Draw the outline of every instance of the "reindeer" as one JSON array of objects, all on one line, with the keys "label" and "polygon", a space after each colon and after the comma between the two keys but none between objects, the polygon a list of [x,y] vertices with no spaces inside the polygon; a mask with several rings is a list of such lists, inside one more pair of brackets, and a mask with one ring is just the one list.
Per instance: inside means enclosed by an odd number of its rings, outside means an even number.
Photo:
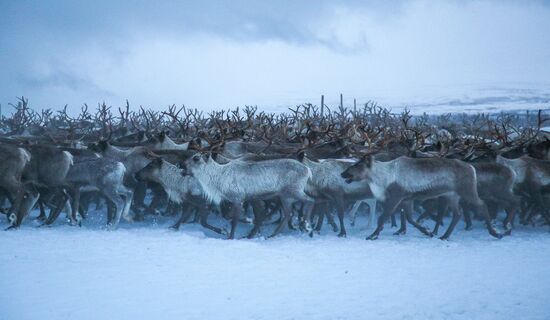
[{"label": "reindeer", "polygon": [[34,205],[38,199],[39,194],[28,185],[24,184],[21,180],[22,175],[26,166],[31,162],[31,154],[23,148],[18,147],[11,145],[0,144],[0,187],[3,191],[2,193],[10,201],[11,205],[7,215],[10,225],[7,229],[15,228],[20,225],[24,216]]},{"label": "reindeer", "polygon": [[[129,211],[133,196],[132,191],[125,187],[123,182],[126,169],[122,163],[117,161],[105,158],[87,157],[80,157],[76,156],[64,182],[72,198],[71,209],[72,207],[71,220],[80,223],[78,211],[81,192],[92,191],[98,192],[106,198],[109,204],[114,206],[114,214],[109,214],[107,224],[108,229],[116,229],[122,216],[129,221],[133,220],[129,216]],[[60,210],[57,210],[54,214],[48,218],[46,224],[52,224],[59,215]]]},{"label": "reindeer", "polygon": [[[317,203],[325,199],[334,204],[339,217],[340,228],[339,237],[346,237],[346,231],[344,221],[344,216],[347,205],[351,202],[361,201],[373,197],[367,183],[363,181],[354,182],[350,184],[345,183],[339,174],[344,171],[353,164],[348,161],[330,160],[325,160],[321,162],[316,162],[309,159],[302,153],[301,159],[303,164],[307,166],[312,171],[312,178],[306,189],[306,193],[313,195]],[[323,212],[319,219],[322,224]],[[373,209],[370,214],[374,214]]]},{"label": "reindeer", "polygon": [[[68,197],[64,189],[64,181],[68,172],[73,163],[73,158],[70,153],[51,146],[41,146],[36,145],[32,146],[26,146],[27,151],[31,154],[30,160],[26,165],[22,174],[21,181],[34,187],[41,191],[39,200],[44,201],[46,195],[52,196],[57,195],[59,200],[55,207],[60,207],[67,201]],[[33,207],[29,207],[27,211],[19,210],[15,223],[11,226],[18,227]],[[52,206],[52,211],[57,209]]]},{"label": "reindeer", "polygon": [[172,228],[178,229],[181,224],[186,222],[189,218],[193,208],[197,210],[200,217],[200,221],[202,226],[219,234],[223,234],[224,230],[208,224],[207,220],[208,214],[206,201],[202,197],[203,191],[197,179],[191,176],[181,174],[182,170],[175,165],[166,161],[162,157],[157,157],[146,166],[135,174],[135,178],[139,181],[152,181],[160,184],[164,189],[171,200],[183,206],[182,214],[178,221]]},{"label": "reindeer", "polygon": [[[141,209],[147,209],[144,201],[146,193],[147,187],[146,183],[136,181],[134,178],[135,173],[144,168],[152,159],[156,157],[148,148],[139,146],[124,150],[112,145],[107,140],[100,140],[100,141],[89,146],[90,149],[99,153],[104,157],[122,162],[126,168],[124,181],[126,186],[132,189],[134,193],[134,198],[133,209],[136,215],[136,220],[143,220],[143,215]],[[161,191],[153,185],[153,189],[155,196],[153,203],[153,206],[157,204],[162,197]]]},{"label": "reindeer", "polygon": [[[379,219],[377,229],[366,239],[375,240],[383,228],[385,220],[392,215],[399,204],[404,201],[418,199],[428,199],[443,196],[447,197],[453,216],[451,223],[445,233],[440,239],[448,239],[460,217],[459,201],[462,200],[469,204],[484,216],[487,228],[490,234],[497,238],[502,238],[502,234],[498,233],[492,226],[486,206],[479,197],[477,191],[477,182],[475,170],[471,165],[457,160],[438,158],[421,159],[402,157],[386,162],[375,161],[371,155],[365,157],[343,172],[341,176],[349,183],[356,181],[366,180],[374,196],[383,203],[383,212]],[[411,223],[415,222],[408,213],[407,220]]]},{"label": "reindeer", "polygon": [[204,196],[212,203],[219,204],[224,200],[231,203],[231,216],[232,220],[229,238],[233,240],[243,204],[246,200],[269,199],[279,197],[282,203],[283,218],[271,236],[277,235],[288,222],[290,218],[293,203],[299,201],[305,203],[307,207],[306,212],[310,210],[314,200],[304,192],[312,176],[311,171],[298,161],[289,159],[271,160],[247,163],[239,161],[232,161],[223,165],[219,164],[210,157],[206,160],[199,154],[197,154],[185,162],[184,173],[191,175],[197,179],[202,187]]},{"label": "reindeer", "polygon": [[496,162],[509,168],[515,173],[515,178],[513,182],[513,188],[517,194],[521,196],[526,200],[531,200],[531,211],[536,208],[544,212],[545,202],[543,199],[543,189],[550,187],[550,161],[535,159],[528,156],[524,156],[514,159],[509,159],[497,155]]}]

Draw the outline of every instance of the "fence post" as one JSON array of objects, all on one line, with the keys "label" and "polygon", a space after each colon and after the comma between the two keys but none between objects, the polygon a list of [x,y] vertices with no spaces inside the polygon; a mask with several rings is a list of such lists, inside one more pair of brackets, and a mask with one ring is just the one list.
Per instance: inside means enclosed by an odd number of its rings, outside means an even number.
[{"label": "fence post", "polygon": [[324,95],[321,95],[321,119],[323,119],[324,115]]}]

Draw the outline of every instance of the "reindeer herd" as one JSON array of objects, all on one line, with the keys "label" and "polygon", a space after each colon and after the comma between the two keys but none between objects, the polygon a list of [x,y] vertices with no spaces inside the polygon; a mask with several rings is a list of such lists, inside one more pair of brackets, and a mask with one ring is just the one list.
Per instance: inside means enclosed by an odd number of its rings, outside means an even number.
[{"label": "reindeer herd", "polygon": [[[394,234],[405,234],[408,223],[430,238],[437,234],[445,216],[451,217],[440,239],[448,239],[462,216],[467,229],[473,228],[472,219],[482,220],[490,235],[497,238],[510,234],[515,223],[546,225],[550,223],[550,134],[542,128],[548,120],[542,110],[534,114],[412,116],[407,112],[396,114],[369,103],[361,110],[340,107],[337,111],[323,110],[311,105],[298,106],[289,113],[277,115],[258,112],[256,108],[211,113],[206,117],[196,110],[170,108],[164,112],[119,110],[120,116],[114,116],[108,107],[100,105],[95,115],[88,113],[87,106],[77,118],[69,117],[65,109],[56,115],[47,110],[39,114],[27,107],[27,100],[22,98],[12,117],[0,117],[0,206],[8,221],[7,229],[15,229],[22,225],[35,208],[41,213],[36,218],[44,225],[52,225],[64,211],[71,225],[82,225],[88,216],[91,204],[106,207],[108,229],[116,229],[121,219],[138,224],[150,215],[177,218],[173,228],[178,229],[182,224],[195,222],[216,233],[235,239],[238,223],[251,224],[247,237],[254,238],[265,229],[274,229],[266,235],[273,237],[286,230],[312,235],[321,230],[326,221],[339,237],[345,237],[348,219],[354,227],[356,214],[367,206],[371,221],[378,217],[375,231],[366,238],[376,240],[388,220],[396,224],[395,214],[400,215],[400,227]],[[232,227],[227,231],[219,224],[225,218]],[[213,225],[209,218],[211,214],[219,217]],[[433,227],[427,227],[428,220],[433,220]]]}]

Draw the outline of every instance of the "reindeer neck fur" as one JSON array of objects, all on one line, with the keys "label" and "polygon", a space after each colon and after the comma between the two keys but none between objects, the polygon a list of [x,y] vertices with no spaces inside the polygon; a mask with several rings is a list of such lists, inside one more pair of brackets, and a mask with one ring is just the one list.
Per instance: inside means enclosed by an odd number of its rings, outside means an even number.
[{"label": "reindeer neck fur", "polygon": [[[305,157],[302,162],[306,166],[311,170],[312,174],[312,181],[315,186],[319,188],[326,189],[349,189],[350,185],[344,182],[339,174],[352,164],[350,163],[346,163],[338,160],[330,159],[319,162],[312,161]],[[354,182],[353,184],[358,184]]]},{"label": "reindeer neck fur", "polygon": [[193,175],[198,181],[203,190],[204,194],[208,201],[218,204],[222,202],[223,196],[223,191],[220,178],[224,175],[227,168],[230,164],[221,165],[212,159],[210,158],[195,170],[193,171]]},{"label": "reindeer neck fur", "polygon": [[397,181],[396,168],[397,160],[386,162],[382,162],[374,161],[370,169],[368,183],[372,193],[374,197],[381,201],[384,201],[386,197],[386,190],[389,186]]},{"label": "reindeer neck fur", "polygon": [[182,192],[180,191],[182,187],[186,186],[187,182],[186,180],[187,178],[181,175],[181,170],[176,166],[164,161],[162,166],[159,171],[158,182],[161,184],[171,200],[178,203],[182,203],[183,197]]}]

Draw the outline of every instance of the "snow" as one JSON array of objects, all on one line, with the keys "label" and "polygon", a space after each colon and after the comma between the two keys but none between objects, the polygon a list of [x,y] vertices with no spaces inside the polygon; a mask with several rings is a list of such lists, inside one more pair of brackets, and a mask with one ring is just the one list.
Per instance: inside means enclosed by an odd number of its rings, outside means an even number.
[{"label": "snow", "polygon": [[[410,228],[406,236],[393,236],[389,224],[378,241],[366,241],[366,217],[361,216],[355,227],[349,227],[349,236],[345,239],[338,238],[326,226],[321,234],[312,238],[290,231],[275,239],[224,240],[196,225],[186,225],[178,232],[166,229],[172,219],[164,218],[144,223],[124,224],[116,231],[103,231],[100,218],[88,222],[81,228],[68,226],[61,222],[52,227],[36,228],[37,222],[27,221],[20,230],[0,233],[0,319],[254,319],[501,319],[505,318],[546,319],[550,316],[547,295],[550,291],[550,235],[545,227],[518,227],[512,236],[497,240],[490,237],[479,222],[473,231],[467,231],[459,224],[450,241],[427,238]],[[250,227],[240,226],[241,236]],[[211,223],[224,223],[213,217]]]}]

